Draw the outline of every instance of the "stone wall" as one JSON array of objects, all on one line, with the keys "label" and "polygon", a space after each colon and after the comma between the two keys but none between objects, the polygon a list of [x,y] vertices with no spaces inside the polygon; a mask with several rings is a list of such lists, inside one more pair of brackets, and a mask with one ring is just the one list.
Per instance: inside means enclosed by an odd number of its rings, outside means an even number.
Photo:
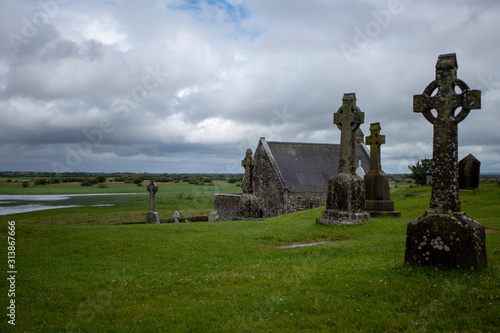
[{"label": "stone wall", "polygon": [[327,196],[327,190],[305,190],[303,191],[285,191],[285,214],[291,213],[304,210],[320,207],[325,205]]},{"label": "stone wall", "polygon": [[238,216],[238,204],[241,198],[241,194],[214,194],[214,208],[218,213],[221,221],[229,221],[236,220]]}]

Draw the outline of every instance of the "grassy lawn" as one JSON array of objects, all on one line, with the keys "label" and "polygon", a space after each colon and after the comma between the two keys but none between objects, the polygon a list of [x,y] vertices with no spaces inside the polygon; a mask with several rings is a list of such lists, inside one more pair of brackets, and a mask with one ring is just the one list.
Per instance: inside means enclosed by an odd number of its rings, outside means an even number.
[{"label": "grassy lawn", "polygon": [[[412,332],[431,331],[496,332],[500,324],[500,232],[487,232],[488,267],[478,272],[448,270],[425,267],[407,267],[403,262],[407,222],[425,213],[430,197],[430,187],[395,189],[391,196],[403,217],[372,219],[369,224],[334,227],[315,224],[315,219],[321,216],[321,208],[260,221],[147,225],[143,224],[116,225],[117,223],[143,221],[148,205],[141,198],[126,204],[92,210],[76,208],[2,216],[0,233],[2,258],[6,258],[6,241],[7,221],[16,220],[16,270],[16,325],[14,331],[5,318],[0,322],[0,331],[66,332],[247,331],[365,331]],[[237,192],[238,188],[220,183],[218,188],[189,185],[160,186],[157,207],[162,217],[180,209],[189,215],[209,214],[213,192]],[[486,184],[476,191],[460,192],[463,211],[492,231],[500,230],[500,185]],[[326,240],[337,241],[316,246],[282,249],[282,245]],[[0,280],[1,308],[7,307],[7,281]],[[132,185],[129,192],[140,192],[146,189]],[[105,189],[116,193],[118,186]]]}]

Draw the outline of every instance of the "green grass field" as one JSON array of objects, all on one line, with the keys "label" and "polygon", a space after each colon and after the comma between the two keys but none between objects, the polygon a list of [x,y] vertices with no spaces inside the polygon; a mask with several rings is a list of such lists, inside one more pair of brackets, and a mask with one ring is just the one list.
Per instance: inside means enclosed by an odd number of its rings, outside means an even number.
[{"label": "green grass field", "polygon": [[[500,325],[500,231],[500,185],[484,184],[478,191],[460,192],[463,210],[490,230],[486,235],[488,267],[478,272],[404,266],[406,224],[425,212],[430,198],[430,187],[395,189],[391,196],[403,217],[373,219],[367,224],[351,226],[327,226],[315,224],[315,219],[321,216],[321,208],[259,221],[209,222],[153,225],[137,224],[118,224],[144,221],[148,205],[146,195],[113,207],[64,209],[5,216],[1,220],[1,256],[4,260],[4,276],[7,277],[7,221],[16,221],[16,327],[9,326],[6,315],[0,322],[0,332],[72,332],[243,331],[254,332],[267,331],[290,332],[306,331],[427,332],[498,332]],[[233,184],[218,183],[215,187],[180,184],[160,185],[157,207],[162,219],[170,218],[176,209],[186,216],[208,214],[213,206],[213,192],[239,192]],[[40,189],[28,188],[23,190],[59,193],[79,193],[85,189],[60,184]],[[113,184],[107,189],[90,188],[94,191],[125,192],[141,192],[147,189],[133,185]],[[278,246],[325,240],[337,241],[316,246],[285,249]],[[8,287],[6,277],[0,280],[1,308],[6,309]],[[3,193],[22,193],[13,184],[0,187]]]}]

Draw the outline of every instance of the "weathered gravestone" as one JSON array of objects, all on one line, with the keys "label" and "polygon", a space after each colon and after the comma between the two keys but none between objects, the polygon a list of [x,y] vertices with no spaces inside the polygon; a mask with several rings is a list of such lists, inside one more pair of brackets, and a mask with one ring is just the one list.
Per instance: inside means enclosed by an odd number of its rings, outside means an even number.
[{"label": "weathered gravestone", "polygon": [[150,194],[150,204],[149,211],[146,216],[146,224],[149,224],[160,223],[159,213],[155,211],[155,194],[158,190],[158,185],[153,181],[155,180],[151,179],[150,183],[147,187],[147,189]]},{"label": "weathered gravestone", "polygon": [[174,223],[179,223],[179,221],[180,215],[178,211],[175,211],[174,216],[173,214],[174,219]]},{"label": "weathered gravestone", "polygon": [[480,166],[481,162],[475,158],[472,154],[469,154],[461,160],[460,159],[459,166],[459,189],[471,190],[479,188],[480,174]]},{"label": "weathered gravestone", "polygon": [[334,122],[341,131],[341,136],[338,173],[329,179],[326,208],[322,214],[322,218],[317,219],[318,224],[338,225],[364,223],[369,221],[369,213],[364,211],[365,203],[364,183],[363,179],[356,175],[355,156],[355,133],[364,120],[364,114],[356,105],[356,98],[354,93],[344,94],[343,100],[343,104],[334,115]]},{"label": "weathered gravestone", "polygon": [[[468,217],[461,210],[458,188],[458,123],[465,119],[471,109],[480,109],[481,92],[477,90],[471,90],[466,83],[457,78],[457,62],[455,54],[439,55],[436,67],[436,80],[431,82],[425,89],[422,95],[414,95],[414,112],[423,113],[424,117],[434,126],[432,193],[430,203],[430,208],[424,215],[409,223],[407,227],[405,262],[411,265],[426,265],[468,269],[479,269],[487,265],[485,241],[485,229],[479,223]],[[431,112],[432,108],[436,110],[436,117]],[[455,112],[458,108],[462,108],[459,112]],[[461,92],[456,92],[457,87]],[[433,94],[437,88],[437,94]]]},{"label": "weathered gravestone", "polygon": [[385,135],[381,135],[380,132],[381,128],[380,123],[372,123],[370,126],[370,131],[371,135],[366,137],[366,144],[370,146],[370,171],[364,176],[365,188],[365,208],[370,213],[370,217],[400,217],[401,213],[394,210],[394,202],[390,198],[390,187],[388,175],[383,172],[381,168],[381,155],[380,146],[385,143]]},{"label": "weathered gravestone", "polygon": [[253,178],[254,170],[257,164],[256,159],[252,155],[252,150],[247,148],[245,157],[240,164],[245,168],[245,175],[243,184],[242,189],[242,194],[239,199],[238,204],[237,211],[237,215],[239,219],[254,219],[259,217],[259,206],[257,198],[253,193]]}]

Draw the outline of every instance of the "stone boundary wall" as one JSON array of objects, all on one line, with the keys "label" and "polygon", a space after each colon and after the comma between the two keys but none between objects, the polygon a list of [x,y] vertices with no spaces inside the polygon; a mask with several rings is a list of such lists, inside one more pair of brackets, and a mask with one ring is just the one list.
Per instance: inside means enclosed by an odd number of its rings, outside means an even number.
[{"label": "stone boundary wall", "polygon": [[242,195],[240,194],[222,194],[218,193],[214,195],[214,209],[218,212],[221,221],[229,221],[236,220],[238,216],[238,204]]}]

